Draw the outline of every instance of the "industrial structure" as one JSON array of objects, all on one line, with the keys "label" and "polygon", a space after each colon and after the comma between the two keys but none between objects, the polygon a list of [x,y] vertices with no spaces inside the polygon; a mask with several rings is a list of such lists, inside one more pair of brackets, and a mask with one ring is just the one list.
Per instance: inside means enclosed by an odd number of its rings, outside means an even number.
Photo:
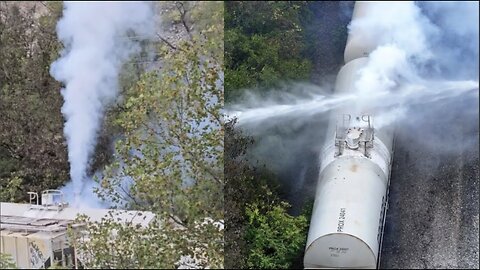
[{"label": "industrial structure", "polygon": [[[304,268],[376,268],[379,260],[388,199],[388,192],[393,152],[393,128],[389,126],[378,129],[374,127],[375,110],[367,104],[354,103],[342,107],[333,112],[327,132],[327,139],[322,149],[318,183],[304,258]],[[350,33],[347,42],[344,55],[345,64],[338,73],[335,88],[335,94],[347,94],[354,91],[360,70],[367,65],[369,54],[378,46],[371,40],[367,40],[365,34],[357,30],[354,34]],[[351,20],[365,16],[368,6],[376,3],[356,2]]]},{"label": "industrial structure", "polygon": [[75,222],[75,218],[79,215],[85,215],[92,221],[100,221],[104,218],[113,218],[119,223],[138,225],[145,227],[156,217],[152,212],[85,208],[69,208],[67,203],[63,202],[63,192],[56,190],[47,190],[42,192],[40,205],[38,193],[30,192],[30,204],[8,203],[0,202],[0,223],[1,245],[0,252],[11,255],[18,268],[47,268],[55,262],[64,267],[77,268],[82,267],[82,262],[70,240],[67,233],[67,227],[76,230],[81,230],[83,225]]}]

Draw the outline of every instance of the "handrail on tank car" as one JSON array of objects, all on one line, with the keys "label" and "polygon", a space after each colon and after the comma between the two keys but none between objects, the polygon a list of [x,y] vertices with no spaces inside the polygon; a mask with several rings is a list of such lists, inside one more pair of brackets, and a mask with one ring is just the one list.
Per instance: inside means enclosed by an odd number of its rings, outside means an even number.
[{"label": "handrail on tank car", "polygon": [[36,199],[36,204],[34,205],[38,205],[39,204],[39,200],[38,193],[34,192],[27,192],[28,195],[29,193],[29,202],[32,206],[32,200]]},{"label": "handrail on tank car", "polygon": [[[369,115],[362,115],[362,119],[364,122],[368,122],[368,128],[371,128],[371,124],[370,122],[371,116]],[[365,117],[367,117],[366,121],[365,118]]]},{"label": "handrail on tank car", "polygon": [[59,190],[53,189],[48,189],[43,191],[42,190],[42,195],[45,194],[51,193],[55,193],[61,195],[63,195],[63,192]]},{"label": "handrail on tank car", "polygon": [[[55,209],[56,210],[58,211],[62,209],[69,204],[67,203],[65,203],[64,200],[64,195],[62,191],[53,189],[49,189],[42,191],[42,205],[50,209],[49,206],[56,206]],[[55,203],[56,200],[54,199],[60,197],[60,201],[57,205],[53,204],[51,205],[44,202],[43,203],[44,196],[47,196],[50,195],[51,197],[51,202],[54,203]],[[46,197],[44,198],[47,199]]]}]

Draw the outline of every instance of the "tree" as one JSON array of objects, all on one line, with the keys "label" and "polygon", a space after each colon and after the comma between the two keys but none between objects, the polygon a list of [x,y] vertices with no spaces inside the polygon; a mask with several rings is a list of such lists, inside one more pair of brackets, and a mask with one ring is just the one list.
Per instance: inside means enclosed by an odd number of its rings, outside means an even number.
[{"label": "tree", "polygon": [[304,80],[309,78],[312,64],[306,53],[305,39],[301,23],[301,13],[307,2],[283,2],[263,1],[257,2],[235,1],[226,3],[226,14],[225,18],[226,26],[225,36],[226,78],[226,98],[228,102],[240,95],[242,88],[268,88],[277,87],[282,82],[292,80]]},{"label": "tree", "polygon": [[[48,2],[42,11],[38,3],[24,6],[11,2],[0,2],[0,160],[0,186],[2,190],[8,186],[14,190],[15,197],[0,197],[1,201],[7,200],[18,201],[26,199],[27,191],[34,191],[39,192],[44,189],[57,187],[68,179],[68,164],[66,148],[63,135],[63,121],[60,110],[63,103],[60,93],[60,85],[49,74],[49,65],[57,56],[60,46],[55,34],[55,25],[57,20],[61,15],[62,6],[61,2]],[[21,183],[12,187],[12,181]]]}]

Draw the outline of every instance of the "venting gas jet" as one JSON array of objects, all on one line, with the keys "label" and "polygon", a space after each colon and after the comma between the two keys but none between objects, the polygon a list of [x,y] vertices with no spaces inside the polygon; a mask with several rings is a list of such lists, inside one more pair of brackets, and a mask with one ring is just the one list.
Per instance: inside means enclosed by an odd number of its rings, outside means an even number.
[{"label": "venting gas jet", "polygon": [[[374,119],[375,111],[366,104],[349,104],[333,112],[328,129],[327,139],[321,154],[321,163],[319,177],[304,259],[304,268],[376,268],[379,262],[388,197],[388,193],[393,147],[393,127],[374,128]],[[345,64],[338,74],[335,89],[335,94],[347,94],[355,89],[355,83],[358,79],[358,71],[368,63],[368,55],[378,46],[374,42],[365,40],[365,36],[361,31],[349,33],[344,55]],[[357,19],[365,16],[366,7],[376,3],[356,2],[352,19]]]}]

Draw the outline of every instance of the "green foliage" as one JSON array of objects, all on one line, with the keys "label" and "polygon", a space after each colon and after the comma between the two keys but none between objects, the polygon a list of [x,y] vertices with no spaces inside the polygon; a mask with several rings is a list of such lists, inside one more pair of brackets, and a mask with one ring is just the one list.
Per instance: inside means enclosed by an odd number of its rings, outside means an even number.
[{"label": "green foliage", "polygon": [[[225,212],[227,227],[225,232],[227,268],[287,268],[297,261],[303,251],[308,223],[305,215],[294,217],[287,214],[288,204],[279,200],[275,176],[262,166],[252,167],[247,159],[246,153],[253,140],[242,135],[239,131],[234,129],[235,120],[225,125],[225,197]],[[260,91],[265,91],[269,88],[278,88],[284,82],[309,79],[313,62],[306,53],[307,45],[301,18],[308,3],[303,1],[297,2],[276,2],[270,1],[244,2],[225,2],[225,62],[225,94],[227,102],[231,102],[240,95],[245,88],[255,88]]]},{"label": "green foliage", "polygon": [[283,202],[277,205],[268,206],[256,204],[250,205],[246,208],[246,214],[248,218],[248,225],[246,237],[249,244],[248,267],[256,269],[268,269],[289,268],[294,260],[303,252],[307,233],[306,228],[308,227],[307,218],[302,215],[295,217],[289,215],[286,210],[289,206],[287,203]]},{"label": "green foliage", "polygon": [[305,80],[309,78],[312,65],[305,53],[306,46],[300,21],[302,8],[306,6],[306,2],[280,2],[266,1],[246,2],[225,2],[226,9],[225,22],[226,22],[225,41],[226,72],[225,91],[227,101],[231,101],[241,93],[240,89],[250,87],[270,88],[279,86],[281,82],[292,80]]},{"label": "green foliage", "polygon": [[162,269],[173,268],[175,261],[178,257],[171,256],[175,254],[174,245],[169,245],[172,232],[163,226],[156,224],[147,228],[121,225],[115,221],[115,214],[112,219],[106,219],[99,223],[90,222],[87,217],[83,216],[79,217],[76,221],[86,223],[87,227],[81,231],[69,229],[69,237],[76,240],[75,244],[78,248],[78,255],[84,265],[89,268],[116,269],[122,269],[151,268]]},{"label": "green foliage", "polygon": [[17,269],[16,265],[12,258],[9,254],[1,253],[0,254],[0,269]]},{"label": "green foliage", "polygon": [[2,188],[0,191],[0,201],[5,202],[15,202],[16,199],[22,197],[23,194],[21,193],[20,192],[22,184],[22,178],[21,178],[17,176],[12,176],[11,178],[7,179],[7,183],[6,187]]}]

